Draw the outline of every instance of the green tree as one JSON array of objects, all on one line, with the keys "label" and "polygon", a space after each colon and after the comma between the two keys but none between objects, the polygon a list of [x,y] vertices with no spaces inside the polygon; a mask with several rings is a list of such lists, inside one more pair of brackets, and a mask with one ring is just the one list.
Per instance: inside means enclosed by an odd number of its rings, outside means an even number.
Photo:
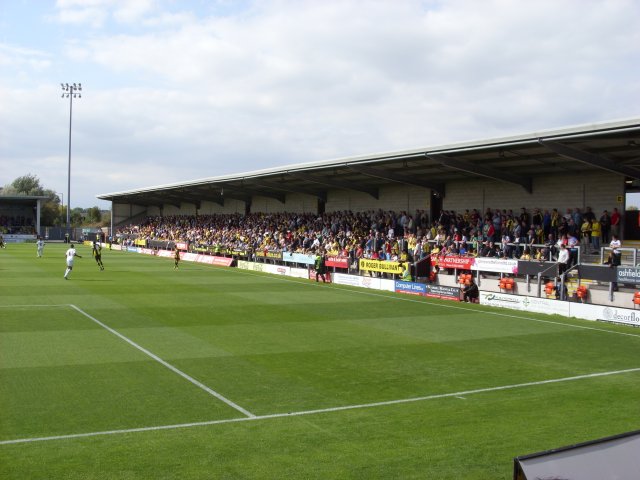
[{"label": "green tree", "polygon": [[88,209],[86,218],[86,222],[89,223],[100,223],[101,221],[101,211],[99,207],[98,206],[94,206],[94,207]]},{"label": "green tree", "polygon": [[43,195],[49,196],[49,200],[44,202],[41,206],[41,224],[48,226],[58,226],[62,224],[62,219],[66,217],[61,205],[60,199],[54,191],[50,190],[44,190]]},{"label": "green tree", "polygon": [[81,226],[83,223],[84,218],[83,211],[81,208],[73,208],[70,213],[70,219],[71,225],[77,227],[77,226]]},{"label": "green tree", "polygon": [[29,173],[29,174],[19,177],[14,180],[10,186],[15,193],[19,195],[44,195],[44,190],[40,182],[39,178],[35,175]]}]

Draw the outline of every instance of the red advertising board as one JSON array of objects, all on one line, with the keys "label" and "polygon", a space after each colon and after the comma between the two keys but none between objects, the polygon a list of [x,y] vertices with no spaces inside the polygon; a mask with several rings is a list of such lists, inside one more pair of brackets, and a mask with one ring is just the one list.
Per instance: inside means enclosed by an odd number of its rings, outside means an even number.
[{"label": "red advertising board", "polygon": [[349,265],[348,261],[349,261],[348,257],[336,256],[328,256],[325,262],[325,265],[329,267],[343,268],[346,269],[350,266]]},{"label": "red advertising board", "polygon": [[436,257],[432,256],[431,261],[433,265],[437,265],[441,268],[447,268],[468,270],[472,269],[474,262],[474,257],[452,256]]}]

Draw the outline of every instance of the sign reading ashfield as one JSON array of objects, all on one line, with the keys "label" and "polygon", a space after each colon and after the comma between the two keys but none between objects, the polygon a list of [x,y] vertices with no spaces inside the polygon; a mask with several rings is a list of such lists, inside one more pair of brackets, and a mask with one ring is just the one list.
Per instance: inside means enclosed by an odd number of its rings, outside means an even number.
[{"label": "sign reading ashfield", "polygon": [[636,267],[617,267],[617,277],[616,281],[620,283],[635,284],[640,284],[640,268]]}]

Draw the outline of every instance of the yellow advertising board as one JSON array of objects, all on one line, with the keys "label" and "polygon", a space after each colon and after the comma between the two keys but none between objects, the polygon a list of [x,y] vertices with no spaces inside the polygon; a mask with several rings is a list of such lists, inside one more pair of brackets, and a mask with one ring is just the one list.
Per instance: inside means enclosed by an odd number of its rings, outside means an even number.
[{"label": "yellow advertising board", "polygon": [[402,274],[403,270],[399,262],[387,261],[376,260],[368,259],[359,259],[359,266],[360,270],[380,272],[387,273],[398,274]]}]

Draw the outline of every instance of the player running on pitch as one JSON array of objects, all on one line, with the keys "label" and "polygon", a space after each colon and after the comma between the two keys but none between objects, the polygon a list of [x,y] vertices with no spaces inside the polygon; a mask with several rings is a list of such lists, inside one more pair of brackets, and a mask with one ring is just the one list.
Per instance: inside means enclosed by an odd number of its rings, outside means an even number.
[{"label": "player running on pitch", "polygon": [[39,236],[36,243],[37,247],[37,257],[40,258],[43,256],[43,252],[45,244],[45,242],[43,238]]},{"label": "player running on pitch", "polygon": [[94,240],[92,253],[96,261],[96,262],[102,272],[104,270],[104,266],[101,257],[101,252],[102,248],[101,244],[95,241]]},{"label": "player running on pitch", "polygon": [[77,254],[75,247],[74,249],[74,244],[71,244],[69,249],[65,252],[67,267],[64,276],[64,280],[68,280],[68,276],[69,274],[72,270],[74,262],[74,257],[82,258],[81,256]]}]

